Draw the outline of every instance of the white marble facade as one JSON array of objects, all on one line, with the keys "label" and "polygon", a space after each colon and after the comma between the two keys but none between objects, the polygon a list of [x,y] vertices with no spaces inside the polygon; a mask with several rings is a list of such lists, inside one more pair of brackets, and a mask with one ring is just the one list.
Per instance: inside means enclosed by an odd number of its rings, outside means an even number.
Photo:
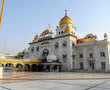
[{"label": "white marble facade", "polygon": [[[67,15],[67,12],[64,17],[61,20],[59,24],[56,29],[56,34],[53,34],[50,28],[46,30],[39,36],[38,35],[36,40],[35,38],[31,43],[28,44],[30,45],[28,49],[26,51],[25,49],[25,54],[24,58],[34,58],[43,59],[47,59],[47,57],[54,58],[63,64],[63,70],[66,71],[77,71],[75,70],[82,71],[99,72],[109,72],[110,70],[110,42],[109,42],[106,34],[104,34],[104,39],[102,40],[97,40],[97,39],[86,42],[86,41],[81,43],[77,43],[78,38],[76,33],[76,29],[72,21]],[[53,60],[49,60],[50,63],[51,62]]]}]

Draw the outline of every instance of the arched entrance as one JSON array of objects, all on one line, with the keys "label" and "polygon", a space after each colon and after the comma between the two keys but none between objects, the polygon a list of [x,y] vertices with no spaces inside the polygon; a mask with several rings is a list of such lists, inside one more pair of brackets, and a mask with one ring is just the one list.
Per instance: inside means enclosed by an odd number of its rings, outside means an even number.
[{"label": "arched entrance", "polygon": [[24,67],[24,71],[30,71],[31,68],[29,64],[25,64]]},{"label": "arched entrance", "polygon": [[23,71],[23,65],[21,64],[17,64],[16,66],[16,70],[19,71]]},{"label": "arched entrance", "polygon": [[53,70],[55,72],[57,72],[57,65],[54,65]]},{"label": "arched entrance", "polygon": [[38,66],[36,64],[32,64],[31,70],[34,72],[38,71]]},{"label": "arched entrance", "polygon": [[47,65],[46,71],[47,70],[49,73],[50,71],[50,65]]},{"label": "arched entrance", "polygon": [[4,67],[4,64],[2,64],[2,67]]},{"label": "arched entrance", "polygon": [[80,62],[80,70],[83,70],[84,69],[84,65],[83,62]]},{"label": "arched entrance", "polygon": [[91,70],[95,70],[95,62],[96,61],[92,60],[90,61],[89,62],[89,69]]}]

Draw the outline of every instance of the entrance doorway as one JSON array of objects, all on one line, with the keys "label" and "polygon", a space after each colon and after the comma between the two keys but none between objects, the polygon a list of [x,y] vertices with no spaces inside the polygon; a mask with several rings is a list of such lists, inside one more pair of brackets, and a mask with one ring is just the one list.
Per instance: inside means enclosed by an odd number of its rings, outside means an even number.
[{"label": "entrance doorway", "polygon": [[33,72],[35,72],[39,69],[38,68],[36,64],[33,64],[31,69],[32,69]]},{"label": "entrance doorway", "polygon": [[83,70],[84,69],[84,65],[83,62],[80,62],[80,69]]},{"label": "entrance doorway", "polygon": [[89,61],[89,66],[91,70],[94,70],[95,68],[95,61]]},{"label": "entrance doorway", "polygon": [[106,63],[105,62],[101,62],[101,69],[104,70],[106,69]]}]

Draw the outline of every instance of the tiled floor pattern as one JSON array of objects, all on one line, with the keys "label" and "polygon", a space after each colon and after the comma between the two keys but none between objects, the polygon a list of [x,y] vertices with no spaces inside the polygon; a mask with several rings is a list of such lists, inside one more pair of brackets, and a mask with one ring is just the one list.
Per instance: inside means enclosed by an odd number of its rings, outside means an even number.
[{"label": "tiled floor pattern", "polygon": [[[33,72],[25,73],[27,72],[23,73],[22,73],[18,72],[20,73],[4,73],[4,79],[8,79],[6,80],[2,80],[1,78],[0,83],[0,90],[110,90],[110,73],[73,73],[75,72],[67,73],[41,73],[37,72],[31,73]],[[48,79],[46,80],[37,80],[39,79]],[[62,80],[61,80],[57,80],[61,78]],[[65,80],[62,79],[67,79]],[[74,80],[69,80],[72,79]]]}]

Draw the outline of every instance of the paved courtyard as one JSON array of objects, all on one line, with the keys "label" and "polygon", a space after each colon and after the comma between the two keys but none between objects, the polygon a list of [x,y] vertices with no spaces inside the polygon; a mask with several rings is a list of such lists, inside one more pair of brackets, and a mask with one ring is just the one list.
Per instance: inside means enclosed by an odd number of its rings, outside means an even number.
[{"label": "paved courtyard", "polygon": [[69,73],[55,73],[51,72],[47,73],[33,72],[27,72],[29,73],[25,72],[26,73],[21,72],[15,73],[17,72],[10,73],[12,72],[8,72],[3,74],[3,78],[1,79],[0,80],[0,90],[110,90],[110,73],[77,73],[73,72]]}]

